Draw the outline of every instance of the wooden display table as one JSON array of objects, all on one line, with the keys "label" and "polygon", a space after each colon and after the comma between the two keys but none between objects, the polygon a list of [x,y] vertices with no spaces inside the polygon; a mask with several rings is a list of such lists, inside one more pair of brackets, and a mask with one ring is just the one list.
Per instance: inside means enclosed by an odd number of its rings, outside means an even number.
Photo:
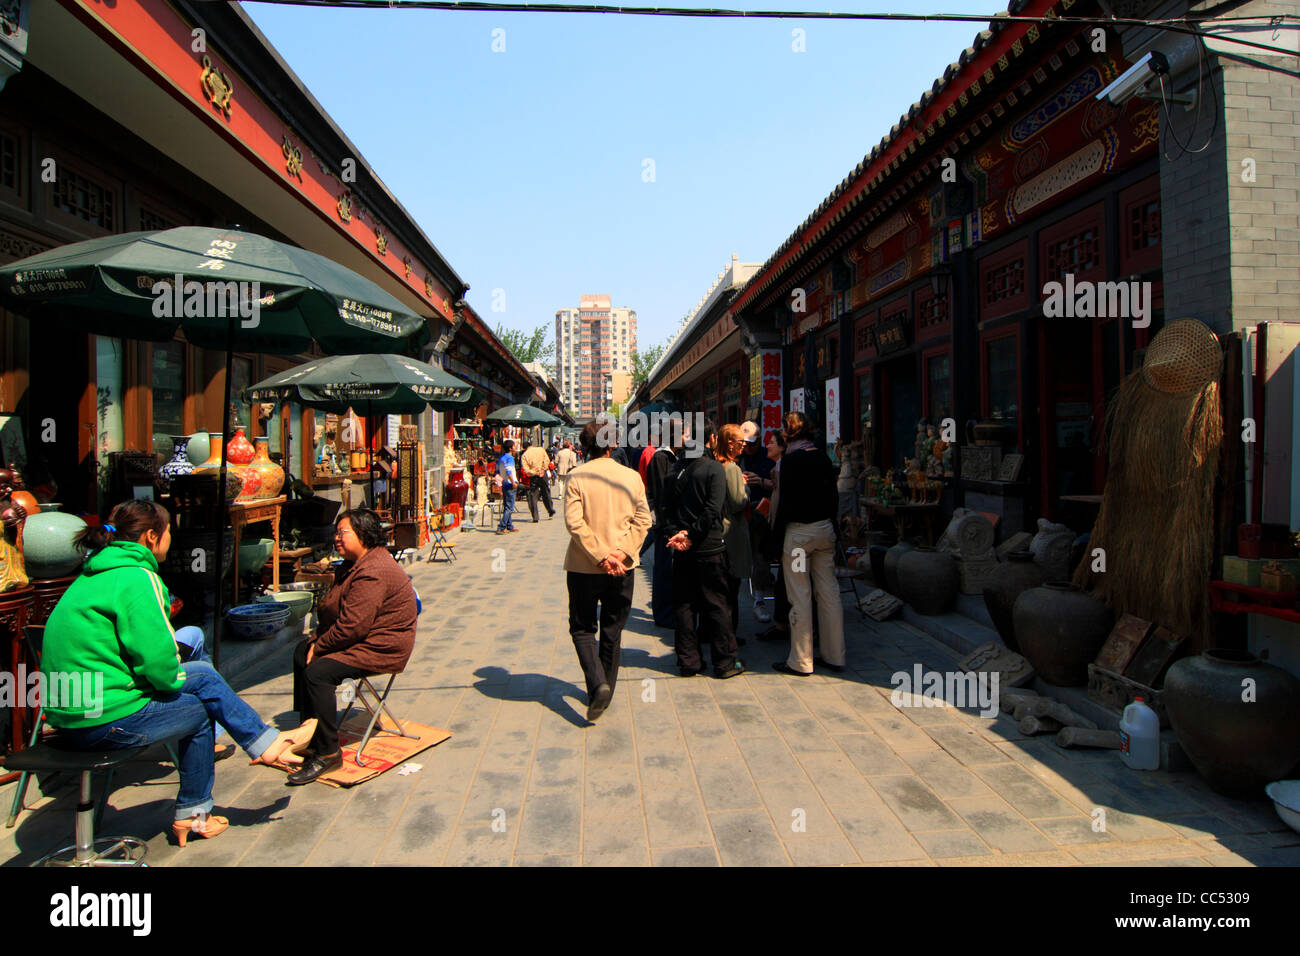
[{"label": "wooden display table", "polygon": [[28,624],[35,626],[45,624],[57,603],[73,582],[77,579],[77,575],[52,579],[30,580],[33,593],[33,602],[28,613]]},{"label": "wooden display table", "polygon": [[[35,599],[35,591],[31,586],[27,586],[0,594],[0,638],[7,638],[3,644],[7,648],[3,662],[9,672],[16,675],[20,666],[26,659],[23,640],[23,628],[29,624],[29,611]],[[15,688],[8,739],[0,742],[0,748],[12,753],[24,749],[29,731],[27,727],[26,688]],[[0,773],[0,785],[19,778],[19,772]],[[27,662],[31,668],[36,666],[34,662]]]},{"label": "wooden display table", "polygon": [[273,590],[278,591],[280,575],[280,534],[279,529],[282,506],[288,498],[283,495],[275,498],[232,503],[228,506],[231,524],[234,530],[235,556],[235,572],[232,576],[233,580],[233,603],[238,604],[239,588],[239,576],[238,567],[240,542],[243,527],[248,524],[266,520],[271,520],[274,543],[271,558],[273,579],[272,584]]},{"label": "wooden display table", "polygon": [[925,522],[927,545],[933,545],[934,541],[933,519],[939,512],[941,503],[919,504],[903,502],[895,504],[886,504],[875,498],[865,497],[861,500],[871,514],[894,521],[899,542],[904,540],[906,520],[910,517],[919,517]]}]

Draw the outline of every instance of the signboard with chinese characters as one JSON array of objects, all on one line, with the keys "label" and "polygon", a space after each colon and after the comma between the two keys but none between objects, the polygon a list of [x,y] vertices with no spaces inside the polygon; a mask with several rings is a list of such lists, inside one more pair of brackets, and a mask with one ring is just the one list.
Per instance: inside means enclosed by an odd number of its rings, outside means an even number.
[{"label": "signboard with chinese characters", "polygon": [[805,388],[796,388],[791,390],[790,397],[790,411],[805,412]]},{"label": "signboard with chinese characters", "polygon": [[826,441],[829,446],[840,440],[840,398],[839,377],[826,380]]},{"label": "signboard with chinese characters", "polygon": [[875,334],[875,343],[878,350],[881,354],[888,354],[906,348],[908,344],[904,324],[905,313],[899,313],[881,320]]},{"label": "signboard with chinese characters", "polygon": [[782,428],[783,397],[782,366],[782,354],[780,349],[759,350],[751,360],[751,406],[759,409],[762,439],[765,445],[768,433]]}]

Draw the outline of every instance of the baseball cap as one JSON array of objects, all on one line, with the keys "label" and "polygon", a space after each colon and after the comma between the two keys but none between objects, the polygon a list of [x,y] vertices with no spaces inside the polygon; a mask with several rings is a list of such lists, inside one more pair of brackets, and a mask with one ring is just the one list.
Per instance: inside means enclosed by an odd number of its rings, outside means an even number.
[{"label": "baseball cap", "polygon": [[757,424],[751,421],[747,421],[741,424],[741,429],[742,435],[746,443],[756,443],[759,439],[759,429]]}]

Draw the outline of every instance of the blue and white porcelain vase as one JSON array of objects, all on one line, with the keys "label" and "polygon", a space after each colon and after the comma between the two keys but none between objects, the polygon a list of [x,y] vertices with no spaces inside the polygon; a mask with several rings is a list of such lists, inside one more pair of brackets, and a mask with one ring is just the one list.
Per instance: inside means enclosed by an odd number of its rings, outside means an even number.
[{"label": "blue and white porcelain vase", "polygon": [[187,446],[190,440],[190,436],[171,436],[174,446],[172,458],[159,468],[159,477],[168,482],[182,476],[192,474],[195,466],[189,459],[187,453]]}]

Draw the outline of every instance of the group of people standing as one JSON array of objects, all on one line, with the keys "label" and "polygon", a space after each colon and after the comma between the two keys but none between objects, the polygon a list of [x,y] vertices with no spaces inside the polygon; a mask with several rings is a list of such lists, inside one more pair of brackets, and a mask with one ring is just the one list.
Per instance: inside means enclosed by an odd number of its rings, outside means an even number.
[{"label": "group of people standing", "polygon": [[[834,569],[838,473],[825,453],[814,445],[812,426],[802,412],[790,412],[761,448],[755,423],[716,425],[704,422],[699,456],[684,454],[692,435],[684,429],[673,447],[646,450],[636,458],[637,470],[621,465],[608,448],[598,448],[599,425],[591,423],[580,436],[589,461],[572,472],[565,495],[565,517],[571,539],[565,563],[570,594],[570,629],[587,682],[590,720],[606,710],[615,684],[621,635],[632,601],[631,569],[652,542],[652,610],[655,625],[673,629],[677,668],[684,678],[705,671],[704,647],[709,650],[708,666],[716,678],[728,679],[746,672],[739,655],[739,610],[742,581],[750,580],[756,619],[772,624],[758,639],[790,642],[787,659],[772,665],[777,672],[809,677],[818,665],[841,673],[845,659],[842,605]],[[764,606],[767,590],[774,591],[775,621]],[[779,561],[781,571],[774,583],[768,566]],[[814,647],[814,625],[820,638],[820,657]]]}]

